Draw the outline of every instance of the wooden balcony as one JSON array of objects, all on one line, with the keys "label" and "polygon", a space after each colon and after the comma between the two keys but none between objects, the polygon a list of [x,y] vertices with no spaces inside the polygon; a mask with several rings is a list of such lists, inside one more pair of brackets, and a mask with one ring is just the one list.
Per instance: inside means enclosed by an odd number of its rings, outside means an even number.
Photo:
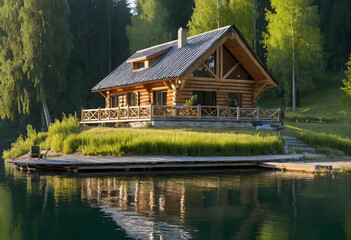
[{"label": "wooden balcony", "polygon": [[158,121],[235,121],[240,121],[251,122],[258,121],[277,122],[281,120],[281,109],[275,109],[248,108],[234,107],[208,106],[167,106],[149,105],[147,106],[139,106],[127,107],[109,108],[87,109],[82,109],[81,116],[81,124],[111,123],[124,122]]}]

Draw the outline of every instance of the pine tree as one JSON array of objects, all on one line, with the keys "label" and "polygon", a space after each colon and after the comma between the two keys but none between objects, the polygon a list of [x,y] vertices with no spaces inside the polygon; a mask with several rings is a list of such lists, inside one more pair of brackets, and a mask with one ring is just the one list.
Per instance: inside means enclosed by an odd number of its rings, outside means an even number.
[{"label": "pine tree", "polygon": [[296,90],[302,91],[313,88],[315,82],[322,74],[325,68],[323,57],[322,38],[318,26],[319,19],[318,14],[318,10],[316,6],[312,6],[312,0],[271,0],[273,11],[267,11],[266,18],[268,22],[267,33],[264,34],[264,44],[267,51],[267,65],[272,71],[277,80],[280,81],[280,89],[284,94],[285,101],[287,105],[292,100],[293,113],[296,113]]}]

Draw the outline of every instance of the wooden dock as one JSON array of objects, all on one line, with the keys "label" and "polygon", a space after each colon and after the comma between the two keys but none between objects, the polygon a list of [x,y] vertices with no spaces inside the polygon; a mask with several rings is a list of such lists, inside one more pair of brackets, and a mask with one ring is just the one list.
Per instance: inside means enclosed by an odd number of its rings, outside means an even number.
[{"label": "wooden dock", "polygon": [[313,154],[291,154],[289,155],[272,155],[250,156],[213,157],[201,157],[179,156],[126,156],[122,157],[100,156],[95,157],[77,156],[72,156],[50,157],[44,160],[38,160],[34,161],[26,160],[11,160],[6,162],[15,164],[17,169],[30,171],[34,170],[55,171],[67,171],[71,172],[92,171],[142,171],[179,169],[200,168],[238,167],[249,167],[256,166],[258,167],[264,163],[294,161],[301,161],[307,158],[310,159],[319,159],[324,157],[323,155]]}]

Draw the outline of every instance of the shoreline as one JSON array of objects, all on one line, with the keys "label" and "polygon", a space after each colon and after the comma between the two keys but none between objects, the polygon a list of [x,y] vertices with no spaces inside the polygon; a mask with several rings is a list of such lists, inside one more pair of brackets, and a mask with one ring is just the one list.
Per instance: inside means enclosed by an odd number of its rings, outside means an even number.
[{"label": "shoreline", "polygon": [[351,168],[351,159],[345,158],[341,161],[339,159],[335,161],[330,161],[325,155],[315,154],[295,154],[273,155],[247,156],[231,156],[201,157],[179,156],[125,156],[121,157],[109,156],[79,156],[79,154],[68,155],[56,157],[49,157],[44,160],[26,160],[22,159],[10,160],[6,160],[6,162],[14,164],[17,169],[31,171],[50,171],[73,172],[79,172],[88,171],[92,172],[105,171],[145,171],[160,170],[189,169],[212,168],[259,167],[269,169],[288,171],[296,171],[316,173],[326,169],[331,170],[339,170],[343,168]]}]

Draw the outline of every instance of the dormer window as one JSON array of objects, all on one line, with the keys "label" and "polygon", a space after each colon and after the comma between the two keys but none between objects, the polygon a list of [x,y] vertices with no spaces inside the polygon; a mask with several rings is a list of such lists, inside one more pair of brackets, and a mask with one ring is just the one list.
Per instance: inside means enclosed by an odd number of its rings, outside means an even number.
[{"label": "dormer window", "polygon": [[137,69],[145,68],[145,62],[144,61],[142,62],[138,62],[136,65],[136,69]]},{"label": "dormer window", "polygon": [[149,64],[148,65],[148,61],[141,61],[139,62],[133,62],[132,65],[133,71],[136,70],[147,68]]}]

